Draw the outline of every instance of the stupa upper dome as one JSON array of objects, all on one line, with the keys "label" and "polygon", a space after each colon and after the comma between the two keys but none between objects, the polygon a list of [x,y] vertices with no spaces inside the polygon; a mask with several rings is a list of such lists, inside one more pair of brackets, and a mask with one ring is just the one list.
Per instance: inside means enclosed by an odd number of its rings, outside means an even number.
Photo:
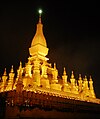
[{"label": "stupa upper dome", "polygon": [[43,34],[43,24],[41,22],[41,17],[39,17],[39,24],[38,22],[37,27],[35,35],[33,38],[31,45],[31,47],[35,45],[39,44],[43,46],[47,47],[47,45],[46,40]]},{"label": "stupa upper dome", "polygon": [[35,35],[32,40],[31,47],[29,49],[30,55],[33,56],[39,56],[42,57],[40,56],[44,57],[48,54],[48,50],[46,40],[43,33],[43,24],[41,22],[41,16],[39,16],[39,22],[38,22],[36,31]]}]

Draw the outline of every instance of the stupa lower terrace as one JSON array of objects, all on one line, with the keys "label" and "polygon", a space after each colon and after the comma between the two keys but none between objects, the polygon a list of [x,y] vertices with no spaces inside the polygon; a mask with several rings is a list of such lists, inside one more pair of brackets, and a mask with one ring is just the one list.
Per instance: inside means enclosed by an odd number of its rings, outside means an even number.
[{"label": "stupa lower terrace", "polygon": [[[56,66],[56,63],[54,63],[53,68],[51,64],[52,63],[48,63],[49,58],[46,57],[47,53],[48,55],[48,50],[46,40],[43,33],[43,25],[41,21],[41,14],[40,14],[35,35],[32,40],[31,46],[29,49],[30,57],[29,55],[28,61],[25,65],[25,67],[22,67],[22,63],[21,62],[17,71],[17,77],[15,77],[15,74],[12,65],[9,75],[7,75],[6,70],[6,68],[5,67],[4,73],[1,78],[0,85],[0,93],[11,92],[17,92],[15,93],[19,95],[22,94],[24,92],[28,92],[40,94],[43,94],[56,97],[61,97],[65,99],[73,99],[75,100],[88,102],[100,104],[100,99],[96,98],[95,91],[94,93],[93,81],[91,75],[89,79],[87,79],[86,75],[83,79],[81,76],[81,74],[79,74],[79,78],[77,79],[75,79],[73,70],[71,73],[71,76],[68,76],[66,71],[65,67],[61,78],[58,78],[58,70]],[[11,104],[14,103],[14,100],[11,100]],[[70,77],[69,80],[68,82],[68,77]]]}]

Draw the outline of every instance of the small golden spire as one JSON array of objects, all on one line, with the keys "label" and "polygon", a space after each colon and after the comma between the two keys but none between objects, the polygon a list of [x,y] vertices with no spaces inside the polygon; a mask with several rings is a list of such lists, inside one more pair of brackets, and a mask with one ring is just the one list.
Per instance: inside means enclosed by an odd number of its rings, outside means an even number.
[{"label": "small golden spire", "polygon": [[73,79],[74,78],[74,74],[72,70],[71,78]]},{"label": "small golden spire", "polygon": [[22,62],[20,60],[20,64],[19,69],[22,68]]},{"label": "small golden spire", "polygon": [[8,77],[7,75],[6,68],[4,69],[4,73],[2,77],[3,83],[4,86]]},{"label": "small golden spire", "polygon": [[82,80],[81,74],[79,74],[79,80]]},{"label": "small golden spire", "polygon": [[63,76],[62,74],[63,84],[67,84],[67,77],[69,76],[66,75],[66,71],[64,66]]},{"label": "small golden spire", "polygon": [[87,81],[87,77],[86,74],[84,80]]},{"label": "small golden spire", "polygon": [[64,66],[63,76],[64,75],[66,75],[66,70]]},{"label": "small golden spire", "polygon": [[90,74],[90,81],[92,81],[92,78]]},{"label": "small golden spire", "polygon": [[54,63],[54,68],[56,71],[56,63]]},{"label": "small golden spire", "polygon": [[6,76],[7,74],[6,69],[5,67],[3,76]]},{"label": "small golden spire", "polygon": [[11,71],[9,72],[13,73],[14,72],[13,67],[13,66],[12,64]]}]

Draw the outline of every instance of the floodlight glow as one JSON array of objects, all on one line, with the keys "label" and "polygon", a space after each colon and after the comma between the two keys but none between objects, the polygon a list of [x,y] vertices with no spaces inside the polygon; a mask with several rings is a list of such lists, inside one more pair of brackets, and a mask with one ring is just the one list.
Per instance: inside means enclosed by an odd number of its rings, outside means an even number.
[{"label": "floodlight glow", "polygon": [[42,14],[42,10],[40,8],[38,12],[40,13],[38,14]]}]

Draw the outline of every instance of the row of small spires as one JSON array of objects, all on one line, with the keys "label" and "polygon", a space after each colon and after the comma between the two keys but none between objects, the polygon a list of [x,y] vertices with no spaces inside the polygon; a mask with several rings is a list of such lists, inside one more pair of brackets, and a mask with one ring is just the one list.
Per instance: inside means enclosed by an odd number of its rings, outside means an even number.
[{"label": "row of small spires", "polygon": [[[79,93],[83,91],[84,92],[88,94],[88,96],[91,95],[90,97],[96,98],[95,97],[95,95],[93,86],[93,82],[91,77],[91,75],[89,80],[88,82],[86,75],[84,79],[83,77],[83,81],[81,75],[82,74],[79,74],[79,78],[77,81],[74,77],[74,74],[72,70],[72,72],[70,80],[70,82],[67,81],[68,76],[66,75],[66,71],[64,66],[64,71],[62,77],[62,83],[60,82],[62,85],[62,90],[64,90],[64,91],[68,89],[68,91],[72,91],[70,92],[77,94],[79,91]],[[9,76],[7,76],[6,68],[5,68],[3,76],[1,77],[0,86],[1,92],[5,90],[4,89],[6,85],[7,82],[8,89],[12,89],[12,86],[14,83],[14,88],[16,88],[16,90],[18,90],[21,88],[15,87],[15,86],[22,86],[18,84],[21,83],[22,83],[22,81],[24,85],[24,79],[26,77],[25,73],[23,73],[22,63],[20,63],[20,65],[17,71],[17,76],[15,81],[14,82],[15,74],[13,69],[13,65],[11,68],[11,72],[10,70]],[[54,83],[58,85],[59,85],[58,80],[60,79],[54,76],[51,82],[52,82],[53,85]],[[54,71],[57,71],[56,66],[55,64],[54,67]],[[57,90],[61,90],[61,88],[57,88]],[[41,77],[42,79],[42,74]],[[25,84],[24,87],[25,89]],[[84,95],[86,94],[81,94]],[[52,75],[54,75],[53,73]]]},{"label": "row of small spires", "polygon": [[[7,76],[6,67],[4,70],[3,76]],[[74,72],[72,70],[71,75],[71,79],[74,79]],[[68,75],[66,74],[66,70],[64,66],[63,76],[64,76]],[[13,64],[10,71],[10,73],[14,73]],[[79,75],[79,80],[83,80],[82,79],[82,77],[80,73]],[[19,68],[21,68],[22,67],[22,63],[20,61],[20,65]],[[86,80],[87,80],[87,76],[85,74],[85,77],[83,79]],[[90,76],[90,80],[92,80],[91,74]],[[0,79],[1,81],[1,76]],[[13,76],[13,78],[14,78],[14,77]]]},{"label": "row of small spires", "polygon": [[[74,72],[72,70],[71,74],[72,72],[71,77],[73,80],[74,76]],[[66,71],[64,66],[64,70],[63,75],[66,75]],[[79,76],[79,80],[82,80],[82,77],[80,73]],[[86,74],[84,79],[88,79],[87,78]],[[90,80],[92,80],[91,74],[90,76]]]}]

